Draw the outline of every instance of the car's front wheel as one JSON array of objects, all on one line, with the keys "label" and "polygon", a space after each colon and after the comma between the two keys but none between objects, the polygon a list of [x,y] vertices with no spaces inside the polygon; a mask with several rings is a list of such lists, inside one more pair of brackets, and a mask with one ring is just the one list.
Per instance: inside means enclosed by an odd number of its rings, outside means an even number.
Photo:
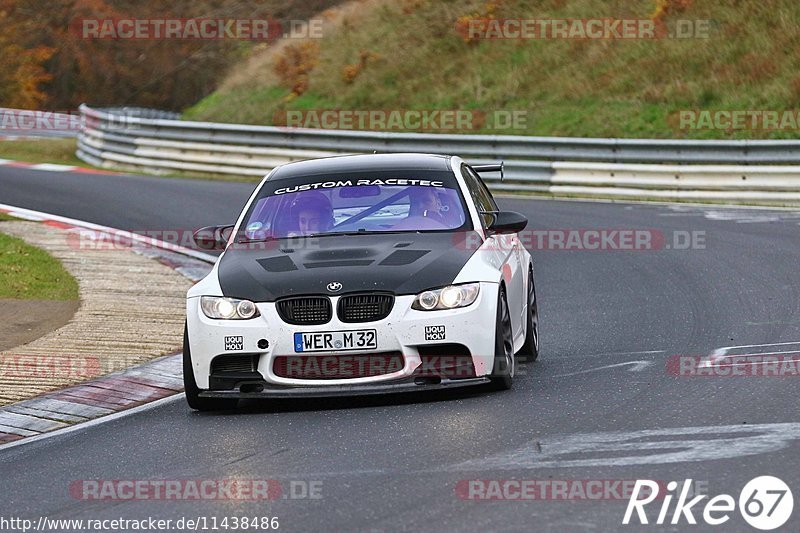
[{"label": "car's front wheel", "polygon": [[526,335],[524,343],[518,354],[522,358],[527,362],[535,362],[539,355],[539,340],[538,317],[538,306],[535,291],[534,279],[532,270],[529,270],[528,281],[526,324]]},{"label": "car's front wheel", "polygon": [[193,409],[200,411],[227,410],[233,409],[238,405],[238,400],[232,399],[203,398],[199,396],[200,390],[196,383],[192,366],[190,348],[188,338],[188,329],[185,325],[183,348],[183,374],[185,395],[188,405]]},{"label": "car's front wheel", "polygon": [[494,366],[490,379],[494,390],[507,390],[511,388],[515,371],[515,361],[513,345],[513,336],[510,312],[507,303],[505,288],[501,286],[498,297],[496,320]]}]

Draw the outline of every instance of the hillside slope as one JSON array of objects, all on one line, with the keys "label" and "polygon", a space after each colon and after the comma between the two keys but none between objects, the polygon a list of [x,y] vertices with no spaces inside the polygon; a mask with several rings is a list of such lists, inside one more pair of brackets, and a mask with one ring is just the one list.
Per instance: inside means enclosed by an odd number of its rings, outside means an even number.
[{"label": "hillside slope", "polygon": [[[328,22],[323,39],[285,42],[258,50],[248,59],[235,67],[216,92],[185,112],[188,119],[281,125],[287,110],[363,109],[370,110],[479,110],[490,114],[495,110],[522,110],[527,113],[524,128],[499,130],[486,123],[483,132],[538,135],[618,137],[771,138],[797,137],[799,126],[784,122],[779,128],[746,127],[724,129],[724,122],[700,128],[680,127],[678,113],[683,110],[791,110],[800,105],[800,4],[793,0],[756,1],[612,0],[602,3],[590,0],[359,0],[321,15]],[[541,39],[470,40],[456,29],[461,17],[491,17],[503,19],[643,19],[655,16],[674,29],[680,20],[711,20],[708,38],[611,40]]]}]

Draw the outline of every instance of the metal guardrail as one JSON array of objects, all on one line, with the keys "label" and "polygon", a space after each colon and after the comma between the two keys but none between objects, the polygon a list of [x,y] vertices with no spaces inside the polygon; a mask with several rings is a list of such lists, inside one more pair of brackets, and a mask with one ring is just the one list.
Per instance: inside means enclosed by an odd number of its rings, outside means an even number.
[{"label": "metal guardrail", "polygon": [[182,171],[257,177],[278,165],[289,161],[347,153],[394,152],[454,153],[476,164],[504,160],[506,165],[505,181],[490,181],[490,186],[497,191],[628,198],[711,200],[757,203],[791,203],[800,201],[800,165],[800,140],[712,141],[595,139],[487,135],[426,134],[304,129],[185,121],[162,117],[155,118],[95,109],[82,105],[80,109],[86,125],[79,135],[77,155],[87,163],[103,167],[166,173]]},{"label": "metal guardrail", "polygon": [[111,114],[150,119],[178,120],[180,118],[180,114],[176,112],[162,110],[150,108],[146,108],[131,106],[123,106],[121,107],[117,107],[103,108],[102,111]]}]

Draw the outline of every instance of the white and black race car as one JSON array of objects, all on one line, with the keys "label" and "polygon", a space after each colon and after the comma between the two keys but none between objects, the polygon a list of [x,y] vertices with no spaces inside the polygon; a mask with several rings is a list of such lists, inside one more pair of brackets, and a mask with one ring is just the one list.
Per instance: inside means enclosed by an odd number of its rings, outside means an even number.
[{"label": "white and black race car", "polygon": [[188,291],[184,356],[184,381],[189,406],[201,410],[234,408],[238,399],[368,394],[425,390],[484,384],[500,389],[510,389],[518,356],[534,361],[539,351],[537,304],[532,260],[517,236],[527,226],[527,218],[515,212],[501,211],[478,174],[502,171],[502,165],[470,166],[458,157],[418,154],[383,154],[344,156],[290,163],[276,168],[258,185],[235,225],[204,228],[194,235],[199,246],[224,250],[210,274]]}]

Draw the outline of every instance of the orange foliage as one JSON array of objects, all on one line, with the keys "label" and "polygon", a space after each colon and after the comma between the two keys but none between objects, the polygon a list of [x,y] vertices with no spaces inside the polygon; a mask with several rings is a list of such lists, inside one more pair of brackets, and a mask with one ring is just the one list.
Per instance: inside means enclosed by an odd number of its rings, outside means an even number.
[{"label": "orange foliage", "polygon": [[665,22],[667,18],[684,12],[690,8],[693,0],[656,0],[656,9],[652,16],[656,29],[656,36],[663,37],[670,33]]},{"label": "orange foliage", "polygon": [[688,9],[691,6],[692,0],[657,0],[656,9],[652,17],[656,21],[662,21],[667,17],[682,13]]},{"label": "orange foliage", "polygon": [[477,30],[477,34],[482,34],[486,31],[491,20],[497,17],[497,13],[501,6],[503,0],[491,0],[485,3],[481,12],[462,16],[457,19],[455,24],[457,33],[462,36],[463,41],[470,44],[478,40],[470,36],[470,30],[471,26]]},{"label": "orange foliage", "polygon": [[0,26],[3,30],[0,34],[0,106],[29,109],[41,108],[48,99],[41,86],[52,78],[43,65],[52,57],[55,49],[42,45],[26,45],[23,40],[18,40],[18,36],[23,35],[25,31],[25,24],[11,18],[12,3],[7,0],[0,0]]},{"label": "orange foliage", "polygon": [[311,41],[295,45],[288,45],[284,47],[283,54],[278,57],[275,63],[274,69],[275,73],[279,76],[283,84],[292,91],[292,96],[298,96],[307,91],[309,83],[309,74],[316,67],[319,53],[319,46],[317,42]]},{"label": "orange foliage", "polygon": [[[0,106],[33,107],[72,111],[82,102],[97,105],[130,105],[179,110],[191,105],[212,92],[237,57],[248,51],[249,44],[234,40],[192,40],[170,39],[148,40],[83,38],[82,20],[137,19],[261,19],[302,20],[336,4],[340,0],[262,0],[252,3],[239,0],[88,0],[0,0]],[[295,81],[293,89],[304,90],[302,65],[296,65],[291,75]]]},{"label": "orange foliage", "polygon": [[380,59],[380,55],[376,53],[363,50],[361,50],[359,56],[359,62],[354,64],[346,65],[343,69],[343,80],[348,84],[353,82],[358,75],[365,69],[369,61],[374,61]]}]

